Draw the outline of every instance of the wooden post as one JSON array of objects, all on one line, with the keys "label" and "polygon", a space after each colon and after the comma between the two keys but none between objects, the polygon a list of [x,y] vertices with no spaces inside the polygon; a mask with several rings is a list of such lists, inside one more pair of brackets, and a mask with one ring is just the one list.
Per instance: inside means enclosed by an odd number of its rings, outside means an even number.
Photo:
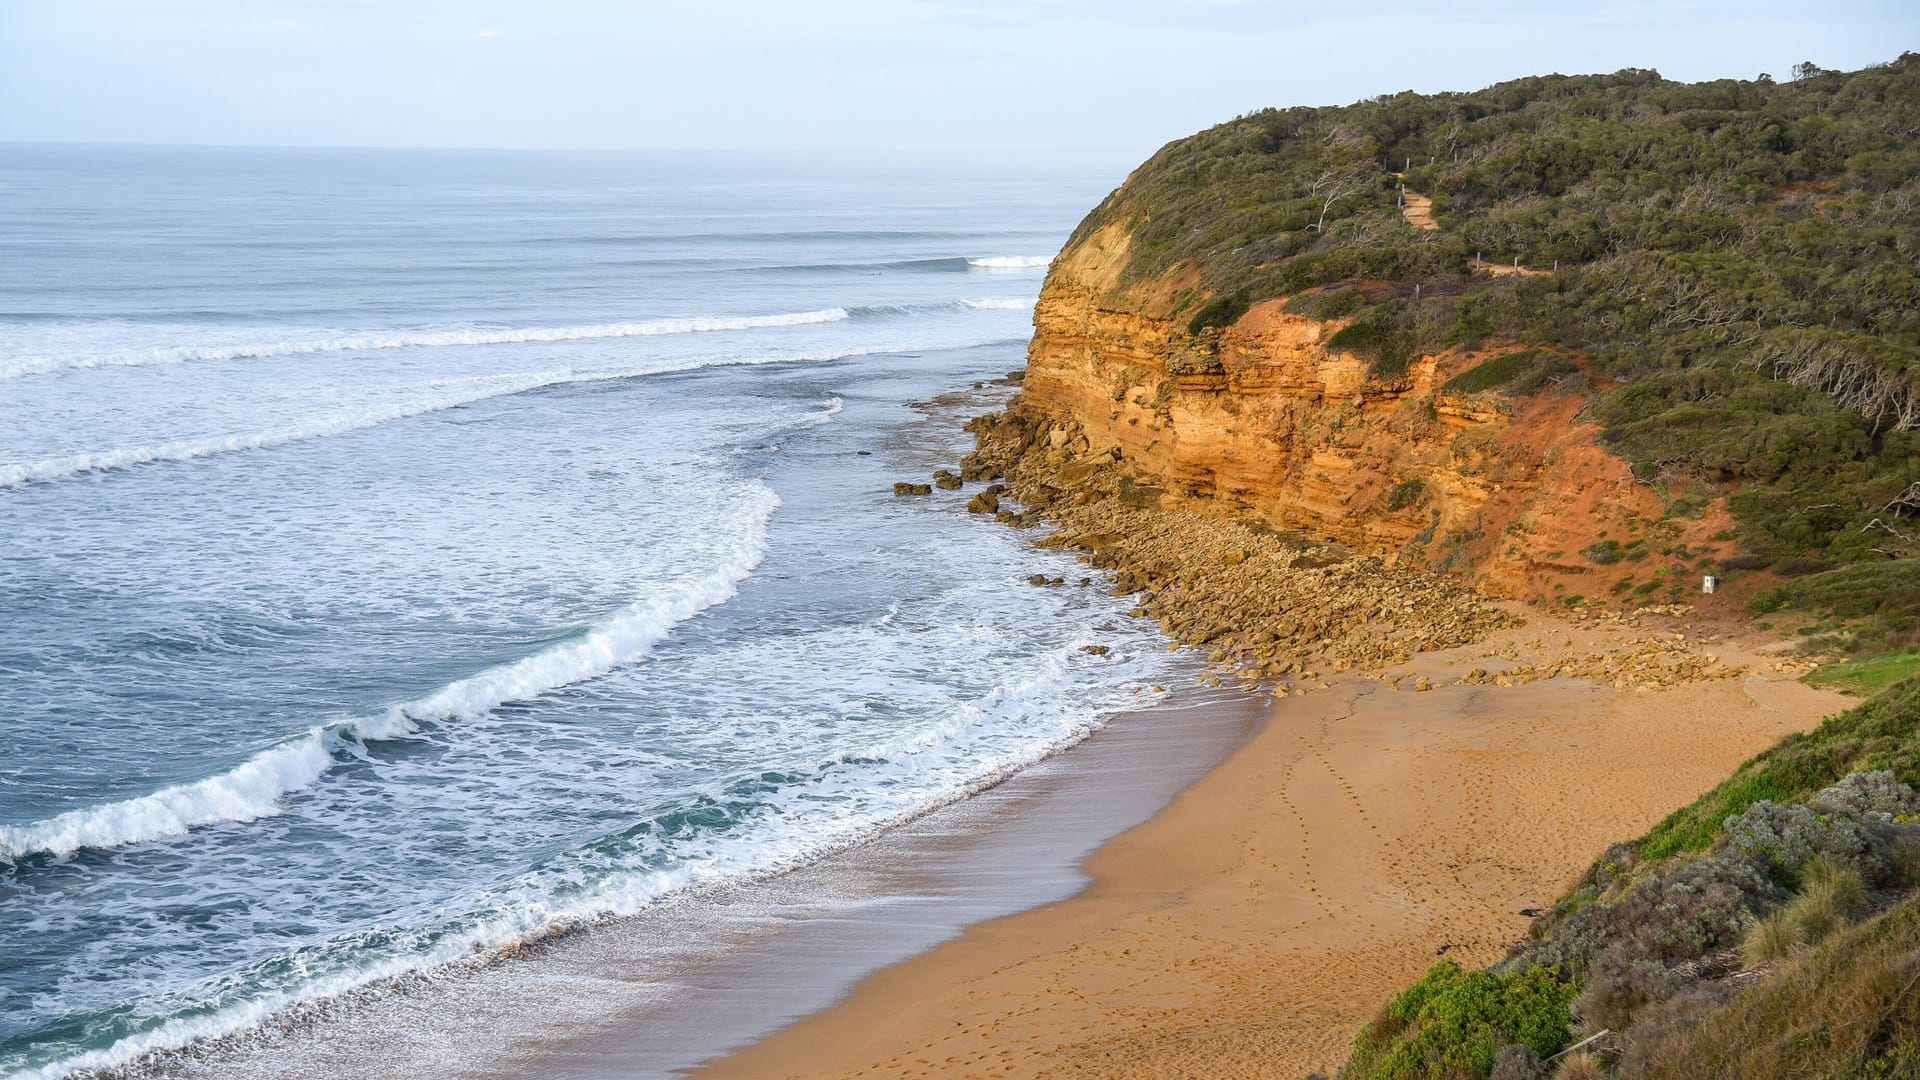
[{"label": "wooden post", "polygon": [[1551,1057],[1545,1059],[1545,1063],[1551,1063],[1612,1034],[1610,1029],[1602,1029],[1601,1031],[1568,1047]]}]

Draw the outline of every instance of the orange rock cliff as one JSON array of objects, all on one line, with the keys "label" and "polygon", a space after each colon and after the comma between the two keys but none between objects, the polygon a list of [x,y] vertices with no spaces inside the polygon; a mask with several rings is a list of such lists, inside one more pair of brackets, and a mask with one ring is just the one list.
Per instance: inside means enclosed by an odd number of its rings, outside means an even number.
[{"label": "orange rock cliff", "polygon": [[1023,387],[1009,412],[1047,426],[1059,467],[1070,476],[1074,460],[1116,460],[1119,471],[1158,504],[1263,519],[1273,526],[1385,556],[1394,564],[1458,574],[1490,593],[1539,602],[1624,607],[1680,600],[1700,602],[1700,574],[1734,549],[1724,499],[1672,513],[1677,492],[1638,482],[1625,462],[1601,446],[1598,427],[1580,419],[1585,394],[1565,391],[1523,399],[1446,392],[1445,381],[1518,343],[1415,356],[1404,374],[1388,381],[1371,376],[1367,359],[1323,344],[1343,325],[1287,312],[1282,298],[1256,304],[1232,325],[1193,338],[1172,314],[1173,296],[1197,275],[1127,282],[1128,235],[1111,223],[1071,243],[1052,264],[1038,301]]}]

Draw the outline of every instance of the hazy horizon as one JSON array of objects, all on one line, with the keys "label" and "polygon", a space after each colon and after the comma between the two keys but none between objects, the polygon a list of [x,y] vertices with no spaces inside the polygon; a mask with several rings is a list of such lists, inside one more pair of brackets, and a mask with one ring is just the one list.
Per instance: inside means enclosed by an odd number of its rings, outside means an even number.
[{"label": "hazy horizon", "polygon": [[362,0],[277,0],[237,8],[214,0],[15,0],[0,7],[0,101],[33,105],[0,110],[0,141],[313,148],[852,153],[870,157],[1017,153],[1038,159],[1087,162],[1136,161],[1167,141],[1263,106],[1340,105],[1384,93],[1466,91],[1527,75],[1651,68],[1680,81],[1787,74],[1801,60],[1843,70],[1891,60],[1920,41],[1920,15],[1895,2],[1840,3],[1814,14],[1789,3],[1691,3],[1545,11],[1503,1],[1435,9],[1399,1],[1351,15],[1298,4],[1216,0],[1163,3],[1073,0],[852,0],[800,10],[763,0],[739,0],[692,10],[600,1],[377,4]]}]

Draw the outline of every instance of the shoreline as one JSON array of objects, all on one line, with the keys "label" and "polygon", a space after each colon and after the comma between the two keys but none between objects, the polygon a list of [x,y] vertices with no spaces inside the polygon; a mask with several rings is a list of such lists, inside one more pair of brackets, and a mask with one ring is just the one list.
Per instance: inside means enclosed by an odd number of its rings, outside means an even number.
[{"label": "shoreline", "polygon": [[702,1069],[702,1078],[872,1076],[1296,1076],[1338,1068],[1361,1025],[1440,956],[1481,967],[1499,958],[1607,845],[1639,834],[1788,732],[1807,729],[1851,701],[1796,681],[1805,671],[1681,605],[1563,614],[1487,597],[1457,582],[1249,520],[1195,513],[1125,470],[1116,453],[1091,449],[1077,425],[1023,408],[970,422],[980,444],[961,464],[966,479],[999,480],[979,508],[1012,526],[1052,525],[1041,545],[1071,548],[1138,599],[1130,615],[1156,619],[1170,642],[1206,659],[1212,679],[1263,687],[1277,700],[1259,733],[1147,822],[1107,842],[1084,863],[1092,884],[1072,898],[970,927],[962,937],[865,979],[843,1001]]},{"label": "shoreline", "polygon": [[[593,920],[542,937],[513,941],[465,959],[291,1005],[239,1029],[156,1050],[105,1071],[115,1076],[380,1076],[404,1062],[415,1073],[467,1077],[546,1075],[674,1075],[835,1001],[864,975],[919,954],[978,922],[1069,896],[1087,884],[1078,864],[1103,841],[1145,819],[1239,744],[1263,718],[1269,699],[1232,688],[1188,688],[1205,666],[1189,653],[1148,681],[1128,675],[1126,683],[1165,682],[1176,689],[1114,709],[1094,732],[991,784],[796,869],[680,891],[641,912]],[[949,439],[906,439],[897,432],[879,445],[898,467],[923,470],[960,452],[961,419],[1004,402],[1005,381],[995,380],[902,403]]]},{"label": "shoreline", "polygon": [[492,964],[460,965],[411,977],[398,986],[350,996],[341,1006],[303,1009],[256,1028],[144,1060],[114,1073],[129,1076],[336,1078],[423,1075],[495,1080],[531,1075],[582,1078],[674,1077],[837,1001],[860,979],[954,939],[972,925],[1071,896],[1088,882],[1079,865],[1099,844],[1146,819],[1246,739],[1263,721],[1265,701],[1237,691],[1190,690],[1148,707],[1117,714],[1086,738],[998,783],[819,861],[772,877],[687,892],[642,912],[600,922],[502,954]]},{"label": "shoreline", "polygon": [[[1642,831],[1787,732],[1805,729],[1851,700],[1807,687],[1765,655],[1734,642],[1714,642],[1717,651],[1762,673],[1687,681],[1660,689],[1617,689],[1586,678],[1462,680],[1476,669],[1549,665],[1557,658],[1632,644],[1632,626],[1580,623],[1528,611],[1529,624],[1500,630],[1483,643],[1420,654],[1375,678],[1351,673],[1276,707],[1256,735],[1147,822],[1110,839],[1083,863],[1093,882],[1074,897],[970,927],[961,937],[864,979],[844,1000],[700,1070],[701,1078],[869,1076],[1298,1076],[1339,1066],[1350,1038],[1392,996],[1443,955],[1472,967],[1493,962],[1607,845]],[[1393,689],[1426,679],[1432,690]]]}]

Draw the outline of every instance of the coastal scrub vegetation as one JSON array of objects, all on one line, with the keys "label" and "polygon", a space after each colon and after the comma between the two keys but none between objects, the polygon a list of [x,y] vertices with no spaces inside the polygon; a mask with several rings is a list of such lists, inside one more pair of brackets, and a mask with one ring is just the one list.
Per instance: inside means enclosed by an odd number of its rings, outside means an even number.
[{"label": "coastal scrub vegetation", "polygon": [[[1520,79],[1470,93],[1384,95],[1341,108],[1264,109],[1165,146],[1084,221],[1079,236],[1114,223],[1132,238],[1122,286],[1179,272],[1198,283],[1172,300],[1198,347],[1261,300],[1287,296],[1290,310],[1343,323],[1327,344],[1366,356],[1377,378],[1395,380],[1419,354],[1509,341],[1523,347],[1454,377],[1448,391],[1522,396],[1556,388],[1592,395],[1586,413],[1645,484],[1682,478],[1728,495],[1742,551],[1722,572],[1764,567],[1807,584],[1768,598],[1817,620],[1864,619],[1868,629],[1836,641],[1865,650],[1915,643],[1920,613],[1912,600],[1849,616],[1866,581],[1827,573],[1913,576],[1920,542],[1920,53],[1850,73],[1797,64],[1792,77],[1679,84],[1649,70]],[[1430,196],[1439,230],[1412,227],[1397,208],[1403,187]]]},{"label": "coastal scrub vegetation", "polygon": [[1508,975],[1462,969],[1456,962],[1444,960],[1427,970],[1424,977],[1388,1004],[1357,1039],[1347,1073],[1391,1080],[1422,1080],[1431,1076],[1487,1075],[1505,1045],[1525,1046],[1536,1054],[1552,1053],[1567,1043],[1572,989],[1548,970],[1532,969]]},{"label": "coastal scrub vegetation", "polygon": [[[1355,1038],[1344,1080],[1442,1076],[1543,1079],[1566,1074],[1549,1063],[1588,1036],[1578,1069],[1617,1080],[1663,1077],[1911,1076],[1920,1060],[1920,1004],[1909,991],[1920,981],[1920,747],[1920,677],[1914,677],[1747,762],[1733,777],[1638,840],[1610,848],[1503,959],[1482,973],[1434,968]],[[1556,998],[1567,1003],[1563,1027],[1531,1023],[1469,1000],[1438,1022],[1416,1023],[1441,996],[1435,988],[1530,988],[1504,1004],[1537,1019],[1536,1002]]]}]

